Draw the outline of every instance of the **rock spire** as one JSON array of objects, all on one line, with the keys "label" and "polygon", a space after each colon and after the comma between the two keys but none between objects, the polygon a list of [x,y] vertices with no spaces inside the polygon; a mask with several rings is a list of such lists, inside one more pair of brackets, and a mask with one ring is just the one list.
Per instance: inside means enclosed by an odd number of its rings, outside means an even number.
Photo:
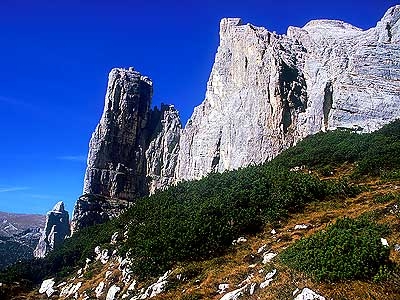
[{"label": "rock spire", "polygon": [[70,235],[70,231],[69,216],[68,212],[64,208],[64,203],[61,201],[54,206],[52,210],[47,213],[45,228],[37,246],[34,252],[34,256],[38,258],[44,257],[51,251],[60,245],[64,240],[64,239]]}]

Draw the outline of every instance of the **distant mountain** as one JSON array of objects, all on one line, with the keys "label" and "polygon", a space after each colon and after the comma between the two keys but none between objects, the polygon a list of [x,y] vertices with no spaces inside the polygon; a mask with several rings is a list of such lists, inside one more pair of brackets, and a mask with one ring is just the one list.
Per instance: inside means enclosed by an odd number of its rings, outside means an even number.
[{"label": "distant mountain", "polygon": [[19,214],[0,212],[0,269],[3,269],[9,265],[19,260],[33,258],[33,252],[38,242],[41,235],[41,231],[45,224],[45,215],[23,214]]}]

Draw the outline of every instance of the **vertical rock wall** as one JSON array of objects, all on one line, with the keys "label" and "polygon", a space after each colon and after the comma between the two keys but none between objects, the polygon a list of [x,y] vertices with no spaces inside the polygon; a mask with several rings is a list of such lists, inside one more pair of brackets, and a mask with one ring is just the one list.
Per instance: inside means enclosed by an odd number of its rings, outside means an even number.
[{"label": "vertical rock wall", "polygon": [[145,157],[147,133],[146,129],[152,94],[152,84],[151,80],[132,70],[114,69],[110,72],[103,115],[90,141],[88,158],[83,190],[83,194],[98,194],[108,197],[128,200],[142,196],[147,194],[146,179],[146,166]]}]

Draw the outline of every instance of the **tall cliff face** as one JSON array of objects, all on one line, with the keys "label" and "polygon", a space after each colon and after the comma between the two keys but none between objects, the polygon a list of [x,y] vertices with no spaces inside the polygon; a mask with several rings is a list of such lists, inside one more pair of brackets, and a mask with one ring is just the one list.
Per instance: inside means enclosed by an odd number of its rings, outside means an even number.
[{"label": "tall cliff face", "polygon": [[65,238],[69,236],[71,232],[70,231],[69,216],[68,212],[64,208],[64,203],[61,201],[54,206],[52,210],[47,213],[46,222],[42,235],[33,253],[35,257],[40,258],[44,257],[51,251],[57,247],[63,242]]},{"label": "tall cliff face", "polygon": [[150,110],[153,89],[151,80],[130,68],[126,69],[115,68],[110,72],[102,117],[91,138],[84,182],[83,195],[78,199],[74,209],[72,224],[72,231],[88,226],[104,222],[118,215],[134,200],[145,195],[157,188],[171,184],[174,178],[174,174],[179,148],[179,138],[181,125],[177,111],[172,106],[164,105],[159,109]]},{"label": "tall cliff face", "polygon": [[152,94],[152,84],[151,80],[132,70],[114,69],[109,73],[109,78],[104,110],[101,120],[91,138],[83,191],[84,194],[100,194],[111,198],[130,199],[147,194],[146,183],[146,166],[144,158],[147,134],[146,129]]},{"label": "tall cliff face", "polygon": [[196,107],[181,136],[180,151],[176,176],[178,180],[199,178],[210,172],[229,170],[269,160],[307,135],[320,131],[343,127],[366,132],[374,130],[400,116],[400,38],[400,5],[389,10],[375,28],[364,31],[341,21],[321,20],[311,21],[302,28],[289,27],[287,35],[278,35],[263,28],[241,23],[241,19],[222,19],[220,26],[220,43],[208,84],[205,99],[201,105]]},{"label": "tall cliff face", "polygon": [[146,154],[148,181],[149,192],[152,194],[155,190],[162,189],[169,186],[175,182],[175,173],[178,157],[181,128],[182,128],[178,112],[173,105],[163,105],[162,103],[160,112],[156,108],[152,113],[153,121],[156,126],[152,131],[153,135],[149,144]]},{"label": "tall cliff face", "polygon": [[133,70],[115,69],[110,72],[104,112],[91,140],[83,196],[79,198],[74,211],[73,228],[79,228],[102,222],[117,215],[136,198],[166,187],[178,181],[196,179],[212,172],[220,172],[265,162],[311,133],[343,127],[362,132],[373,131],[400,116],[400,5],[390,8],[376,27],[364,31],[342,21],[326,20],[311,21],[302,28],[289,27],[286,35],[278,35],[264,28],[242,23],[238,18],[222,20],[220,26],[220,43],[207,87],[205,99],[194,111],[185,128],[181,129],[178,112],[171,106],[162,106],[161,110],[149,110],[153,83]]}]

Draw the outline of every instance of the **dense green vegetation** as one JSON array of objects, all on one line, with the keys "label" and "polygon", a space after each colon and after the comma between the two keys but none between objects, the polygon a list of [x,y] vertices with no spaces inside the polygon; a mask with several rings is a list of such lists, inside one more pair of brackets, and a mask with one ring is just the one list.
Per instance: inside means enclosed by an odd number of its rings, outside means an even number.
[{"label": "dense green vegetation", "polygon": [[355,175],[378,175],[391,174],[396,175],[400,166],[400,149],[400,120],[397,120],[392,123],[385,126],[381,129],[371,134],[360,134],[347,130],[339,130],[327,132],[321,132],[306,138],[293,147],[285,151],[272,161],[272,164],[291,168],[297,166],[304,166],[308,168],[323,169],[340,166],[345,163],[356,163]]},{"label": "dense green vegetation", "polygon": [[352,219],[348,218],[338,219],[336,223],[327,227],[326,230],[320,231],[308,238],[303,238],[285,250],[279,255],[282,262],[293,268],[306,273],[318,280],[329,281],[333,281],[351,279],[371,279],[383,270],[386,270],[389,263],[389,247],[382,245],[381,238],[388,233],[386,226],[376,224],[366,217],[361,217],[357,219]]},{"label": "dense green vegetation", "polygon": [[[160,274],[178,262],[193,261],[220,255],[228,249],[234,239],[243,234],[257,232],[269,223],[281,221],[291,212],[301,211],[305,204],[314,201],[321,201],[330,197],[345,197],[357,194],[357,188],[345,181],[322,181],[316,176],[299,172],[290,172],[289,168],[296,166],[304,166],[326,171],[346,163],[357,163],[356,171],[357,175],[369,175],[396,176],[400,165],[400,159],[395,154],[400,153],[400,122],[397,121],[372,134],[358,134],[347,131],[337,131],[317,134],[306,139],[280,155],[270,163],[220,174],[211,174],[199,181],[183,182],[155,195],[138,200],[131,209],[115,220],[80,231],[44,259],[15,265],[6,272],[0,273],[0,282],[11,281],[24,278],[32,282],[40,282],[44,277],[65,274],[72,270],[73,266],[83,265],[86,258],[92,256],[95,246],[108,243],[112,234],[116,231],[121,233],[128,230],[128,237],[119,250],[121,254],[129,251],[134,263],[133,272],[143,277]],[[360,236],[363,230],[375,232],[367,227],[360,227]]]},{"label": "dense green vegetation", "polygon": [[121,217],[122,224],[129,224],[129,239],[124,245],[124,252],[132,248],[131,255],[134,262],[134,273],[143,275],[160,273],[178,261],[195,260],[207,258],[223,253],[239,235],[258,232],[267,223],[283,219],[291,211],[297,211],[310,201],[322,200],[331,195],[336,195],[354,193],[354,189],[344,182],[321,181],[317,178],[307,174],[291,172],[281,169],[273,169],[266,166],[260,166],[219,174],[212,174],[200,181],[194,182],[185,182],[147,199],[142,199],[137,202],[134,208]]}]

